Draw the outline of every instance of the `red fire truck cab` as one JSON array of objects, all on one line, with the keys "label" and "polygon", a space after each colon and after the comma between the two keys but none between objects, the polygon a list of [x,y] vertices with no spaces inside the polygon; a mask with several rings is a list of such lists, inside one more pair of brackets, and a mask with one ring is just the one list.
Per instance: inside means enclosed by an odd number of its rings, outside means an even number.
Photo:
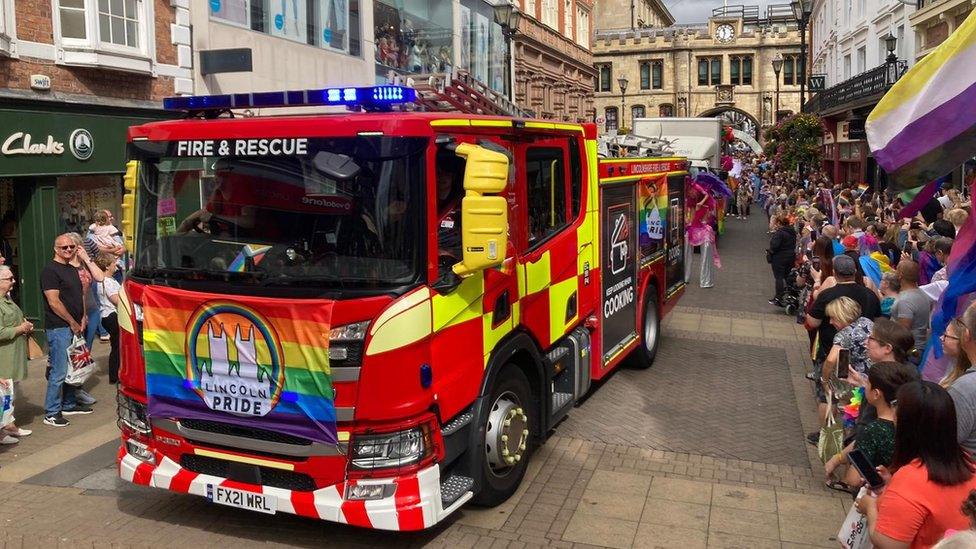
[{"label": "red fire truck cab", "polygon": [[[428,529],[467,502],[494,506],[515,493],[533,450],[588,391],[626,359],[638,367],[650,367],[658,347],[661,320],[683,293],[684,186],[687,164],[683,158],[597,159],[595,126],[455,113],[399,112],[381,107],[390,99],[410,100],[410,88],[379,87],[173,99],[169,106],[187,112],[187,118],[131,127],[122,224],[134,258],[119,303],[122,351],[119,398],[120,476],[130,482],[205,497],[216,503],[267,513],[283,512],[380,530]],[[231,108],[303,102],[325,105],[356,104],[372,112],[256,117],[222,116]]]}]

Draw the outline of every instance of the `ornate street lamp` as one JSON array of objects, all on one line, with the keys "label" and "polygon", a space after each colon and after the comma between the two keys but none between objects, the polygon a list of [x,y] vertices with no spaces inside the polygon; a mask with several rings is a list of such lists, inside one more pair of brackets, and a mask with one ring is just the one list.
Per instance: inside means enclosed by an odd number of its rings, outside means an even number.
[{"label": "ornate street lamp", "polygon": [[805,101],[806,71],[806,31],[812,10],[812,0],[793,0],[790,5],[794,16],[797,22],[801,40],[800,47],[800,58],[799,62],[800,74],[800,112],[804,112]]},{"label": "ornate street lamp", "polygon": [[778,53],[772,61],[772,66],[776,77],[775,96],[775,111],[773,117],[773,124],[775,125],[778,121],[778,116],[780,108],[779,96],[780,90],[780,75],[784,61],[781,55]]},{"label": "ornate street lamp", "polygon": [[898,77],[897,57],[895,51],[897,44],[897,38],[889,32],[883,39],[885,43],[888,54],[885,61],[886,65],[886,80],[888,85],[894,84]]},{"label": "ornate street lamp", "polygon": [[[517,32],[522,13],[514,4],[503,0],[501,3],[493,5],[495,23],[500,26],[506,41],[505,59],[506,65],[506,81],[509,99],[514,103],[515,99],[514,84],[512,77],[512,73],[514,69],[512,61],[512,41]],[[484,52],[478,52],[480,55]]]},{"label": "ornate street lamp", "polygon": [[624,121],[625,111],[625,94],[628,84],[628,80],[624,77],[618,78],[618,83],[621,94],[621,109],[619,117],[620,122],[618,125],[618,132]]}]

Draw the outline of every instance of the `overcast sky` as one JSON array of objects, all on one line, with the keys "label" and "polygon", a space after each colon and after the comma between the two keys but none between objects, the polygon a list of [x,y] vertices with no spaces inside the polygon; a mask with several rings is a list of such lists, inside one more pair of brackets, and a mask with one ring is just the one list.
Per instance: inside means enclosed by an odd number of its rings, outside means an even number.
[{"label": "overcast sky", "polygon": [[[722,0],[664,0],[665,4],[675,18],[677,23],[698,23],[707,21],[711,14],[713,8],[724,5]],[[754,0],[730,0],[727,5],[759,5],[762,11],[768,2],[764,0],[760,1]],[[788,3],[788,0],[776,0],[776,2],[783,3]]]}]

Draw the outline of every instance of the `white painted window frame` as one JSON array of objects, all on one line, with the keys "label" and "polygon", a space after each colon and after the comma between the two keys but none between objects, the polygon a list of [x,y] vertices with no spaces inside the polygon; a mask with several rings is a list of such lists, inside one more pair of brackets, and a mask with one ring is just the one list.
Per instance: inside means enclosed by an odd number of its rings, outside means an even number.
[{"label": "white painted window frame", "polygon": [[156,76],[154,6],[153,0],[136,0],[140,17],[138,28],[140,46],[136,48],[109,43],[102,42],[100,38],[99,19],[97,0],[84,0],[86,28],[86,39],[63,38],[61,30],[60,9],[60,0],[51,0],[54,39],[57,55],[56,62],[67,65],[101,67],[146,74]]},{"label": "white painted window frame", "polygon": [[15,12],[13,0],[0,0],[0,56],[9,56],[16,57],[16,29]]}]

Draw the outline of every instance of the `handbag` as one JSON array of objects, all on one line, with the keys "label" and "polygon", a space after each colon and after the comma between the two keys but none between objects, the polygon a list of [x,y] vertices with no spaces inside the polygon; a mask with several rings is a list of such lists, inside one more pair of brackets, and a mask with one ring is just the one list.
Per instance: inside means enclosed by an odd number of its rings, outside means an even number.
[{"label": "handbag", "polygon": [[33,360],[45,357],[46,354],[41,347],[37,342],[32,336],[27,336],[28,354],[28,359]]},{"label": "handbag", "polygon": [[[858,512],[853,503],[837,535],[837,539],[843,549],[868,549],[873,547],[868,530],[867,517]],[[855,500],[862,497],[867,493],[867,487],[862,487]]]},{"label": "handbag", "polygon": [[75,335],[71,343],[67,349],[68,361],[68,371],[65,378],[65,383],[75,386],[79,386],[86,382],[96,370],[96,366],[95,362],[91,357],[90,351],[83,337]]},{"label": "handbag", "polygon": [[832,391],[828,391],[828,401],[826,421],[825,425],[821,429],[817,447],[818,455],[823,463],[827,462],[836,454],[843,450],[844,431],[843,424],[837,422],[835,418],[834,407],[834,395]]},{"label": "handbag", "polygon": [[773,260],[773,253],[771,250],[767,249],[765,251],[767,263],[772,264]]}]

